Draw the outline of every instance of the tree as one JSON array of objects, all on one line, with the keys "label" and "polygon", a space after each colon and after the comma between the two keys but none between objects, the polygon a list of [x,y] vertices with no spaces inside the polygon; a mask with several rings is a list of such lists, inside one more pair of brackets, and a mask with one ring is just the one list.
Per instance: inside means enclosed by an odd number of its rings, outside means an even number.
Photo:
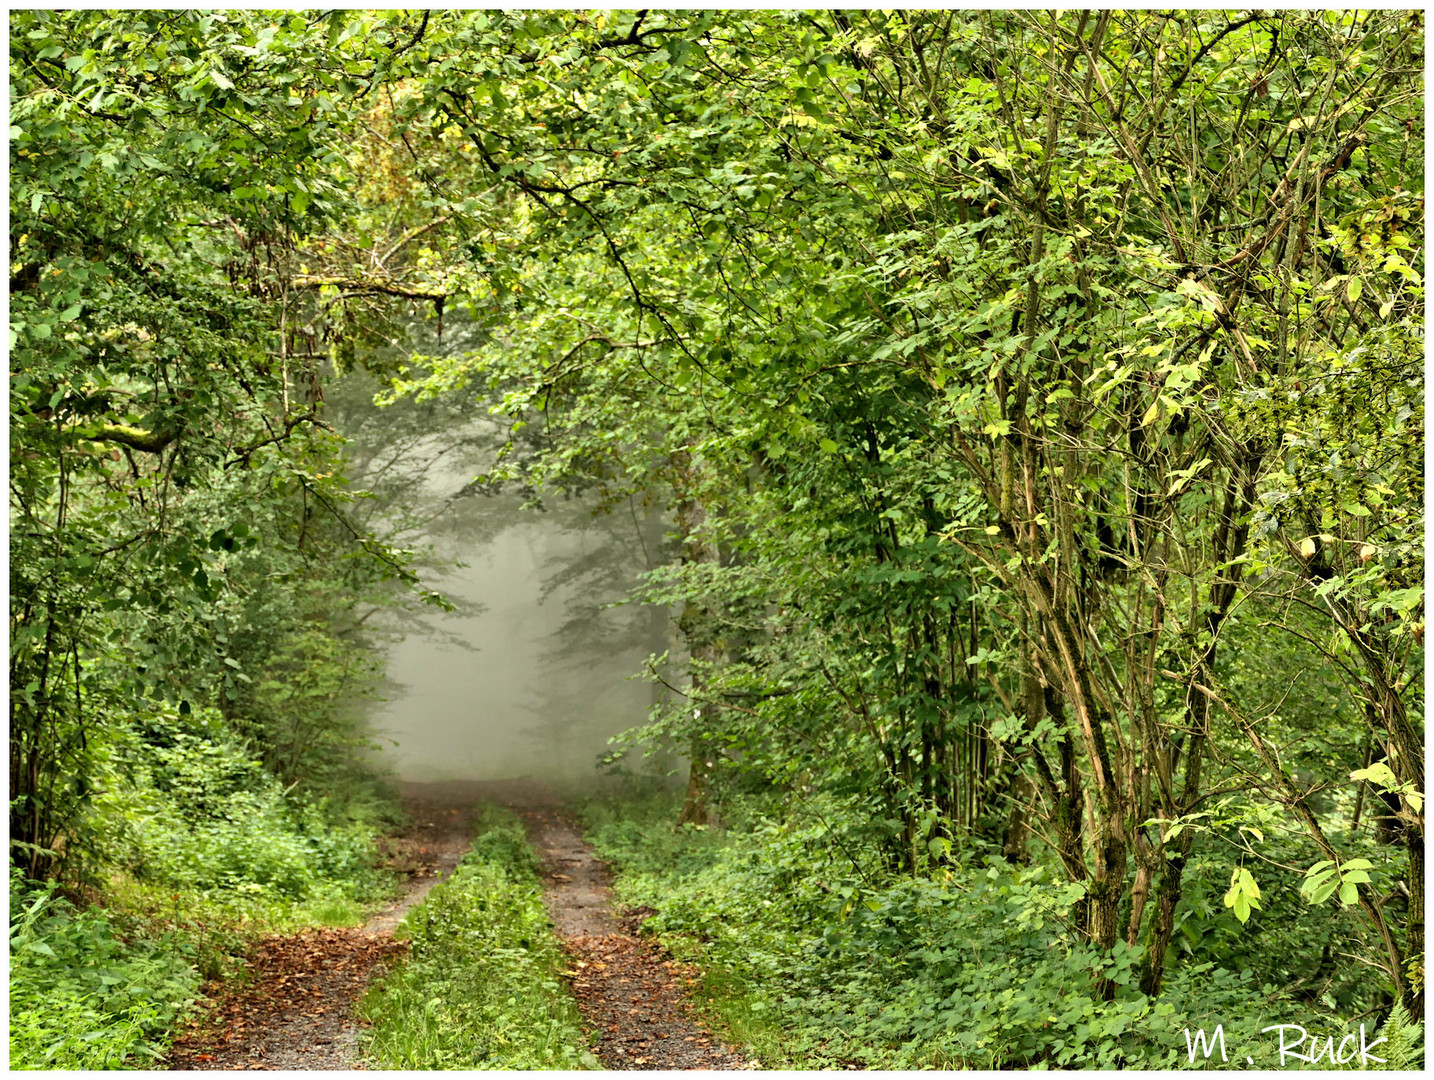
[{"label": "tree", "polygon": [[[146,700],[212,701],[233,715],[248,710],[276,771],[290,771],[301,750],[278,745],[261,701],[284,663],[349,665],[331,634],[347,605],[333,602],[334,588],[352,597],[385,576],[414,580],[400,558],[350,527],[334,472],[337,449],[321,418],[315,360],[293,356],[293,287],[284,265],[298,238],[337,219],[345,206],[340,135],[362,97],[344,19],[171,12],[24,12],[12,19],[11,265],[11,839],[31,877],[45,872],[75,833],[107,735]],[[303,575],[323,583],[274,604],[273,583]],[[321,630],[310,619],[318,609],[331,621]],[[377,79],[383,52],[366,75]],[[334,688],[310,688],[323,701]]]}]

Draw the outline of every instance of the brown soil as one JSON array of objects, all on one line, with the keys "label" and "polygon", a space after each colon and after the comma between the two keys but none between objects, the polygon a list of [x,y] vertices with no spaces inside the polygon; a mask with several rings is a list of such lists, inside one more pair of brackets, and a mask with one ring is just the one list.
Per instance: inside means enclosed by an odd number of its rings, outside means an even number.
[{"label": "brown soil", "polygon": [[261,938],[249,957],[247,977],[243,983],[209,983],[203,988],[208,1000],[202,1014],[177,1036],[167,1063],[172,1070],[351,1070],[368,1068],[358,1055],[358,1032],[363,1024],[352,1016],[352,1007],[379,969],[406,951],[406,944],[393,940],[393,931],[401,917],[452,871],[471,842],[474,793],[455,798],[446,790],[430,792],[427,785],[404,785],[403,804],[413,822],[401,836],[384,838],[384,865],[409,877],[405,895],[356,929],[313,929]]},{"label": "brown soil", "polygon": [[718,1040],[692,1013],[686,990],[691,972],[664,955],[655,944],[636,936],[641,922],[652,910],[627,910],[620,921],[612,911],[607,868],[594,856],[574,825],[550,802],[516,809],[525,819],[532,845],[539,856],[545,884],[545,900],[558,937],[573,960],[566,974],[594,1041],[591,1048],[606,1068],[648,1070],[757,1069],[760,1063]]},{"label": "brown soil", "polygon": [[403,785],[403,802],[414,823],[403,835],[386,840],[386,865],[409,876],[406,895],[359,928],[311,930],[262,938],[251,953],[247,981],[207,984],[205,1012],[177,1036],[167,1066],[177,1070],[365,1070],[356,1045],[362,1022],[352,1016],[353,1006],[372,978],[407,949],[391,935],[402,916],[453,871],[471,841],[473,806],[480,799],[506,804],[522,816],[541,861],[547,906],[559,937],[572,959],[568,977],[592,1039],[591,1049],[608,1069],[754,1069],[759,1063],[724,1045],[693,1016],[685,991],[692,974],[637,935],[640,921],[652,911],[627,911],[621,920],[612,912],[607,872],[545,787],[527,780],[491,783],[455,782]]}]

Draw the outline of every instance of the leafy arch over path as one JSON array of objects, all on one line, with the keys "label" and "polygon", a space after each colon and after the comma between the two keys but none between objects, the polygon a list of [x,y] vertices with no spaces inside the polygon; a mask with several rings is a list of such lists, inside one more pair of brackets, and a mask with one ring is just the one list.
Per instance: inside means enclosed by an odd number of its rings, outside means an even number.
[{"label": "leafy arch over path", "polygon": [[[1423,990],[1422,643],[1422,15],[1408,12],[479,12],[302,16],[28,16],[15,40],[18,263],[11,284],[24,352],[17,423],[37,456],[20,471],[31,528],[19,564],[52,569],[80,548],[62,492],[94,443],[158,457],[176,477],[203,445],[206,485],[267,453],[298,495],[340,514],[305,454],[323,454],[317,358],[352,365],[418,313],[465,320],[477,347],[384,370],[392,395],[482,391],[514,420],[515,443],[486,479],[588,483],[612,503],[640,494],[676,517],[680,555],[651,581],[651,597],[683,605],[691,700],[651,727],[693,750],[695,801],[712,777],[741,774],[842,799],[893,869],[924,874],[983,842],[1026,860],[1033,837],[1081,890],[1075,929],[1096,945],[1095,996],[1120,993],[1112,959],[1136,950],[1139,989],[1160,992],[1192,860],[1236,844],[1228,906],[1242,924],[1261,917],[1256,862],[1267,830],[1290,827],[1322,888],[1330,866],[1375,978],[1417,1013]],[[80,569],[37,570],[17,638],[36,733],[70,700],[48,687],[79,682],[80,654],[37,628],[80,625]],[[92,382],[95,342],[118,328],[135,341],[122,384]],[[1342,825],[1343,799],[1379,799],[1375,833]],[[101,308],[107,277],[172,283],[155,300],[136,284]],[[201,371],[182,362],[196,344],[222,359]],[[149,402],[121,415],[110,385]],[[246,435],[216,436],[240,410]],[[197,581],[183,554],[164,564]],[[95,137],[61,140],[62,121]]]}]

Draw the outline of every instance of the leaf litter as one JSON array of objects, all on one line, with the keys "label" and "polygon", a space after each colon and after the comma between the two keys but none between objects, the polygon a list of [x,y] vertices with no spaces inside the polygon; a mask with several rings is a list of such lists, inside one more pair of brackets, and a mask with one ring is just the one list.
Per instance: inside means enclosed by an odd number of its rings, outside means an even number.
[{"label": "leaf litter", "polygon": [[358,1034],[364,1024],[353,1016],[353,1007],[374,977],[406,955],[407,945],[392,938],[397,922],[439,881],[451,873],[470,844],[474,805],[481,798],[509,805],[523,818],[539,858],[547,905],[556,933],[572,961],[562,974],[583,1014],[591,1051],[606,1068],[632,1070],[757,1069],[761,1064],[717,1038],[693,1012],[688,990],[694,980],[692,970],[664,955],[656,944],[640,937],[640,923],[653,909],[628,909],[619,920],[612,910],[607,871],[545,788],[532,782],[404,784],[404,803],[414,823],[404,835],[388,840],[387,865],[410,874],[406,897],[358,929],[319,928],[259,938],[248,957],[248,978],[207,984],[203,1012],[177,1035],[166,1066],[174,1070],[361,1070],[369,1068],[358,1052]]}]

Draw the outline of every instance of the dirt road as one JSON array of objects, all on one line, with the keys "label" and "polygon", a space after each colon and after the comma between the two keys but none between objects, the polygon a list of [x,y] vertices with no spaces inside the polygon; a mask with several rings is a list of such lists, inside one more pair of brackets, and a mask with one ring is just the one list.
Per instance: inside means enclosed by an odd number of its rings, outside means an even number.
[{"label": "dirt road", "polygon": [[607,1069],[728,1070],[760,1068],[756,1061],[722,1043],[692,1014],[686,992],[684,969],[663,955],[654,944],[638,936],[639,923],[650,911],[626,911],[620,916],[613,912],[606,867],[597,859],[572,822],[551,801],[531,806],[512,805],[525,820],[531,842],[540,859],[545,886],[545,900],[558,937],[573,959],[569,974],[576,999],[593,1039],[590,1047]]},{"label": "dirt road", "polygon": [[525,780],[487,783],[453,782],[402,785],[402,799],[414,823],[402,836],[388,840],[387,864],[409,875],[406,894],[359,928],[312,930],[263,938],[249,959],[249,981],[206,986],[211,1004],[176,1040],[166,1067],[177,1070],[359,1070],[368,1068],[358,1053],[359,1022],[351,1012],[372,978],[406,951],[392,934],[402,916],[452,873],[471,842],[474,803],[482,799],[510,806],[523,818],[541,861],[546,903],[558,936],[573,959],[568,976],[589,1032],[591,1049],[608,1069],[750,1069],[758,1064],[721,1043],[692,1016],[684,988],[685,972],[636,934],[643,912],[628,912],[621,918],[612,910],[607,873],[551,793],[541,785]]}]

